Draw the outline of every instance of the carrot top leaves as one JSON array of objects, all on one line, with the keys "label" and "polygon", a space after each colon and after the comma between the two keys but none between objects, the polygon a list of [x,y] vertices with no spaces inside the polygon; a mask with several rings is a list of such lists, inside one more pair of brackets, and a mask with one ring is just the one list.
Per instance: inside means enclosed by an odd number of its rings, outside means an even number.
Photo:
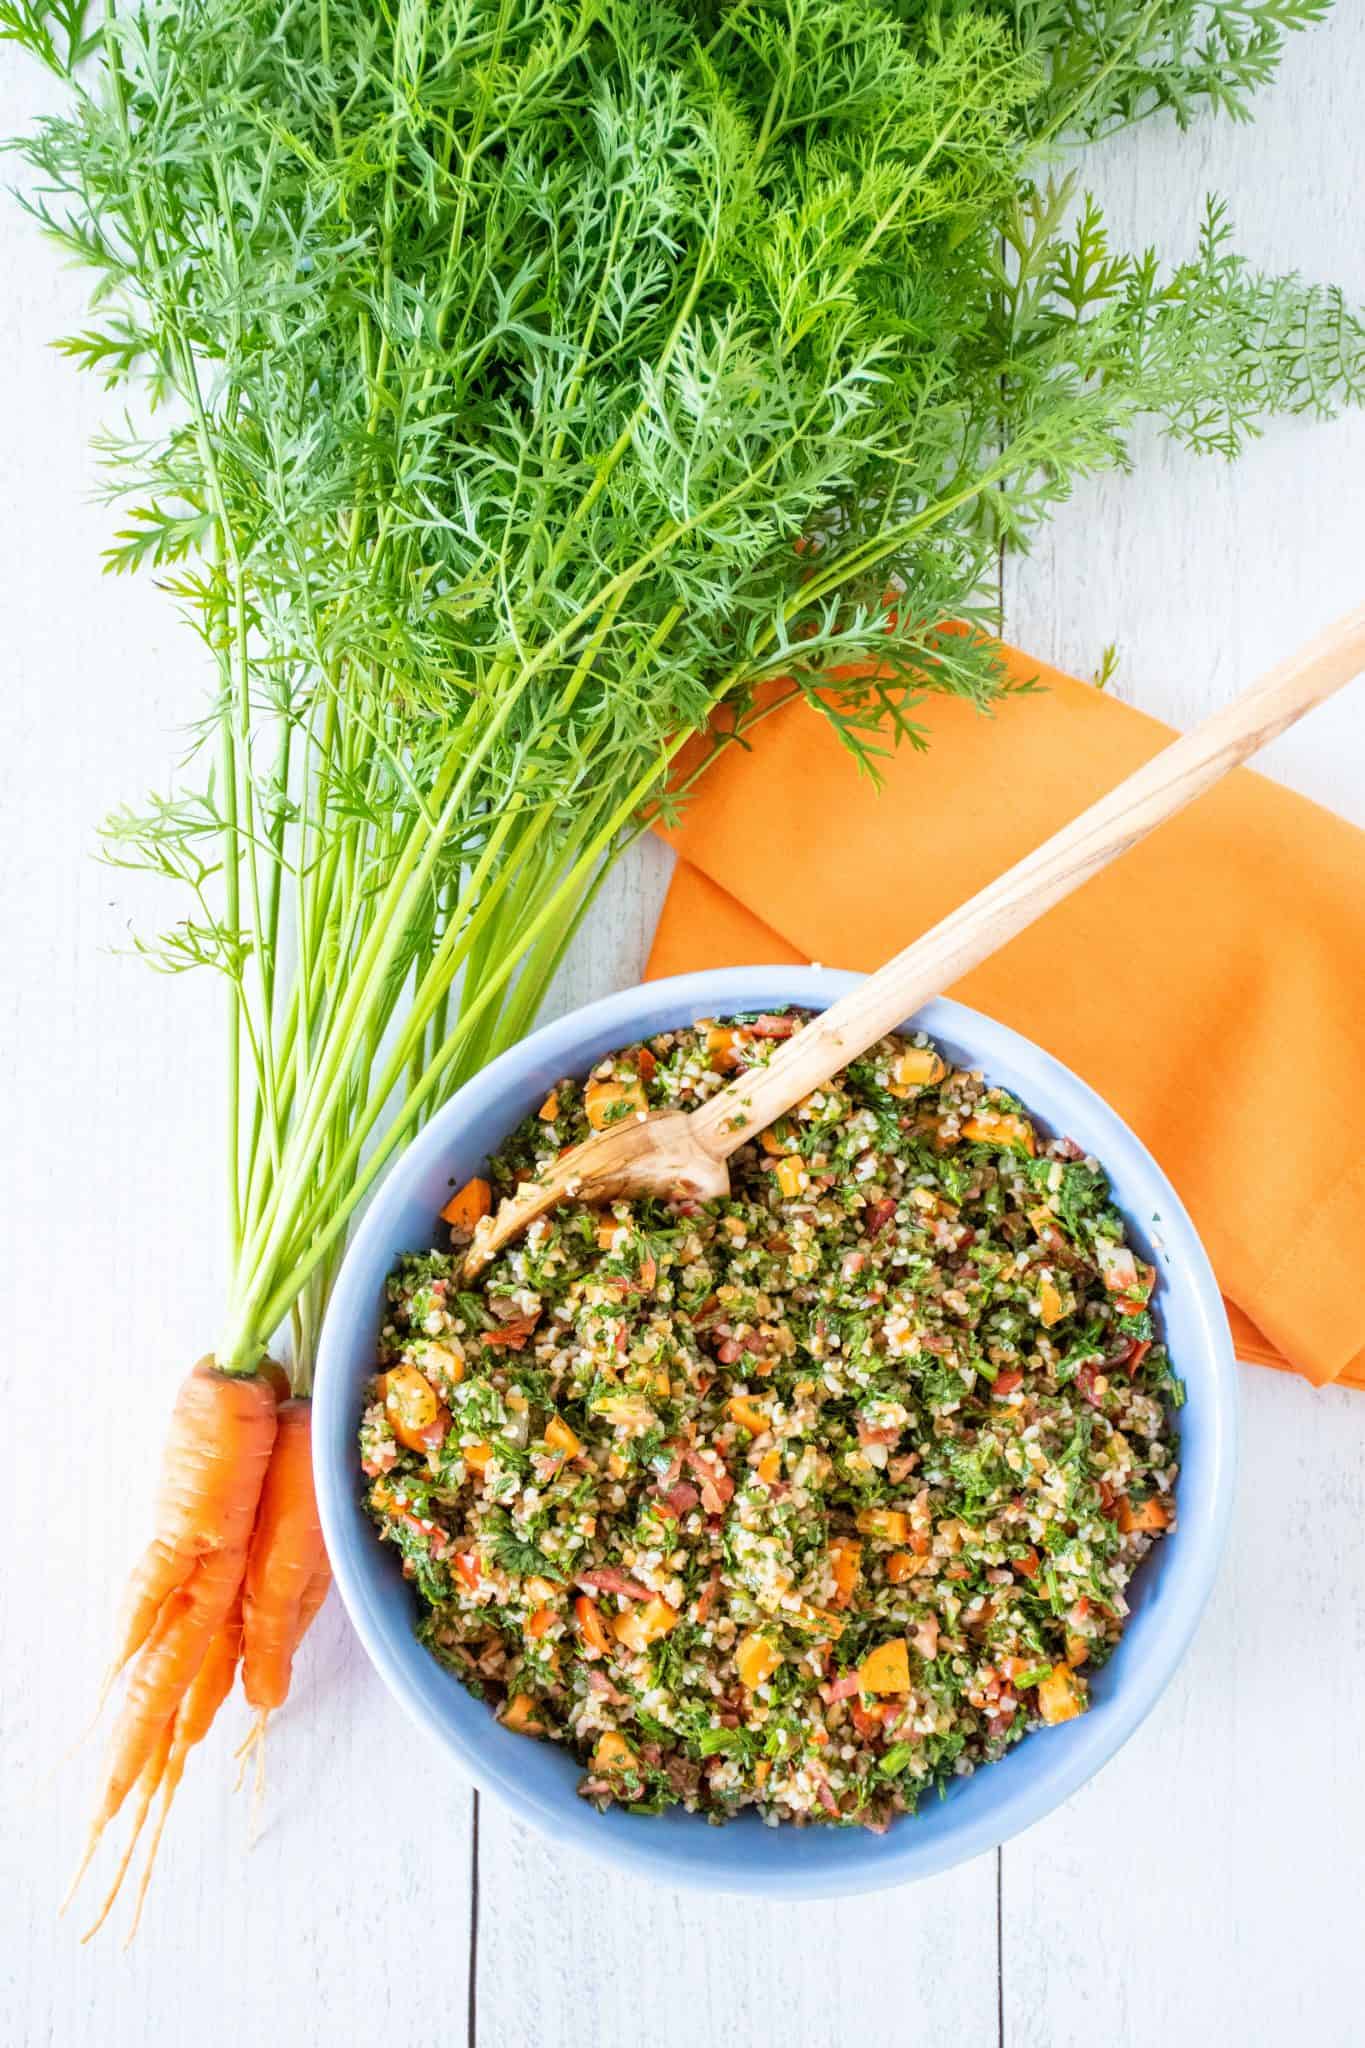
[{"label": "carrot top leaves", "polygon": [[[874,778],[883,747],[922,741],[915,708],[933,690],[988,705],[1002,687],[990,630],[999,544],[1022,544],[1084,475],[1126,461],[1130,426],[1151,412],[1193,445],[1232,451],[1266,411],[1321,409],[1360,390],[1361,330],[1333,293],[1250,273],[1214,212],[1195,257],[1174,269],[1110,250],[1096,206],[1034,177],[1039,148],[1164,108],[1241,103],[1317,0],[1110,0],[1077,13],[1050,0],[748,0],[730,7],[652,0],[460,0],[377,10],[369,0],[131,0],[92,29],[81,0],[0,5],[0,29],[61,71],[80,51],[66,110],[26,140],[30,208],[94,277],[92,323],[63,346],[133,408],[104,439],[110,494],[124,508],[108,566],[155,573],[198,632],[211,676],[209,704],[178,787],[108,821],[109,858],[165,876],[179,891],[174,921],[144,949],[165,970],[211,966],[228,984],[230,1296],[218,1361],[248,1370],[288,1316],[300,1387],[349,1218],[387,1157],[445,1093],[527,1028],[607,866],[667,792],[676,750],[717,711],[742,735],[762,681],[785,675]],[[837,669],[876,654],[880,674],[839,680]]]}]

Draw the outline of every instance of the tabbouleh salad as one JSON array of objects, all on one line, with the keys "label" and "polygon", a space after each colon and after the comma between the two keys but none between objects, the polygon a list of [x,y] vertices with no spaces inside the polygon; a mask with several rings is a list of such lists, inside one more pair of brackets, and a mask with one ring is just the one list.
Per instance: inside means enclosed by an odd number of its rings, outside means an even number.
[{"label": "tabbouleh salad", "polygon": [[661,1033],[598,1064],[585,1084],[565,1079],[445,1210],[452,1248],[404,1258],[391,1279],[381,1362],[359,1433],[369,1510],[422,1598],[421,1640],[516,1732],[564,1744],[584,1766],[583,1795],[650,1813],[676,1803],[720,1821],[751,1805],[767,1820],[885,1826],[931,1789],[999,1757],[1028,1731],[1084,1712],[1089,1678],[1120,1639],[1132,1572],[1174,1521],[1177,1443],[1171,1415],[1184,1396],[1151,1316],[1155,1272],[1129,1249],[1101,1167],[1066,1139],[1046,1140],[1014,1097],[947,1063],[925,1037],[888,1037],[733,1157],[728,1200],[559,1207],[463,1287],[460,1260],[478,1216],[592,1128],[652,1107],[697,1105],[741,1068],[762,1062],[803,1020],[791,1012]]}]

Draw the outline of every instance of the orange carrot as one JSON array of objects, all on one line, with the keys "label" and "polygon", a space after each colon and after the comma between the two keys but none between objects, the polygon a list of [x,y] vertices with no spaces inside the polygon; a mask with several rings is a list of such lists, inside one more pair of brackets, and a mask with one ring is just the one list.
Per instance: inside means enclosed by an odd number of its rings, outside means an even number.
[{"label": "orange carrot", "polygon": [[439,1212],[442,1218],[454,1228],[472,1231],[476,1223],[489,1213],[491,1208],[491,1186],[485,1178],[475,1176],[463,1185]]},{"label": "orange carrot", "polygon": [[318,1518],[311,1466],[311,1402],[293,1398],[279,1406],[274,1448],[262,1488],[246,1567],[243,1607],[243,1686],[249,1704],[258,1710],[260,1724],[288,1695],[294,1652],[326,1595],[331,1576]]},{"label": "orange carrot", "polygon": [[153,1797],[159,1788],[161,1805],[139,1883],[134,1913],[124,1946],[131,1942],[136,1933],[167,1815],[182,1778],[190,1749],[204,1739],[232,1686],[241,1650],[242,1626],[240,1596],[233,1603],[229,1616],[210,1644],[203,1661],[172,1722],[168,1723],[139,1786],[139,1802],[130,1839],[98,1918],[82,1939],[87,1942],[98,1931],[117,1897]]},{"label": "orange carrot", "polygon": [[222,1628],[212,1642],[199,1671],[176,1716],[173,1739],[161,1787],[161,1807],[139,1883],[133,1918],[125,1942],[125,1948],[136,1934],[160,1840],[171,1805],[181,1780],[190,1749],[203,1740],[232,1687],[242,1645],[242,1612],[238,1598]]},{"label": "orange carrot", "polygon": [[111,1677],[135,1658],[112,1746],[103,1794],[71,1892],[75,1890],[104,1831],[149,1766],[230,1613],[241,1586],[251,1530],[276,1431],[276,1396],[269,1379],[223,1374],[207,1359],[200,1361],[179,1389],[164,1457],[155,1535],[134,1573],[125,1600],[123,1630]]},{"label": "orange carrot", "polygon": [[91,1940],[104,1924],[121,1888],[157,1790],[162,1781],[169,1756],[174,1734],[173,1723],[167,1722],[139,1781],[138,1794],[131,1830],[124,1852],[97,1918],[81,1938],[83,1945]]}]

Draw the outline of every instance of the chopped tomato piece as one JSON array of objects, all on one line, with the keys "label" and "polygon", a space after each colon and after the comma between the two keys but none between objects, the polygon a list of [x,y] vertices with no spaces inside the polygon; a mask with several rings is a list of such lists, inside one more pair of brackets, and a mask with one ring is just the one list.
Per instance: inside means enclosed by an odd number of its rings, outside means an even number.
[{"label": "chopped tomato piece", "polygon": [[480,1333],[482,1343],[490,1348],[523,1349],[536,1327],[538,1316],[522,1315]]},{"label": "chopped tomato piece", "polygon": [[859,1735],[864,1741],[876,1739],[884,1727],[887,1707],[879,1701],[866,1706],[855,1697],[850,1706],[850,1716]]}]

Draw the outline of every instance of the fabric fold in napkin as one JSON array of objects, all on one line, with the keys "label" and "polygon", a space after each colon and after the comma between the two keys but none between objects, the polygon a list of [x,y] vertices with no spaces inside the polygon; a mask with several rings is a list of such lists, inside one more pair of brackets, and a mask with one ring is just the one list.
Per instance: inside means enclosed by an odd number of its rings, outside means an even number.
[{"label": "fabric fold in napkin", "polygon": [[[946,992],[1011,1025],[1070,1065],[1130,1123],[1166,1170],[1193,1217],[1219,1276],[1241,1358],[1365,1388],[1365,833],[1251,771],[1238,770]],[[755,730],[751,748],[728,747],[693,790],[679,825],[663,834],[680,856],[649,959],[649,977],[713,966],[806,961],[864,971],[875,968],[1155,753],[1171,735],[1164,724],[1011,650],[1011,674],[1040,680],[1043,693],[1007,699],[990,719],[951,699],[933,700],[919,713],[930,735],[927,754],[898,748],[876,793],[827,723],[798,702],[774,711]]]}]

